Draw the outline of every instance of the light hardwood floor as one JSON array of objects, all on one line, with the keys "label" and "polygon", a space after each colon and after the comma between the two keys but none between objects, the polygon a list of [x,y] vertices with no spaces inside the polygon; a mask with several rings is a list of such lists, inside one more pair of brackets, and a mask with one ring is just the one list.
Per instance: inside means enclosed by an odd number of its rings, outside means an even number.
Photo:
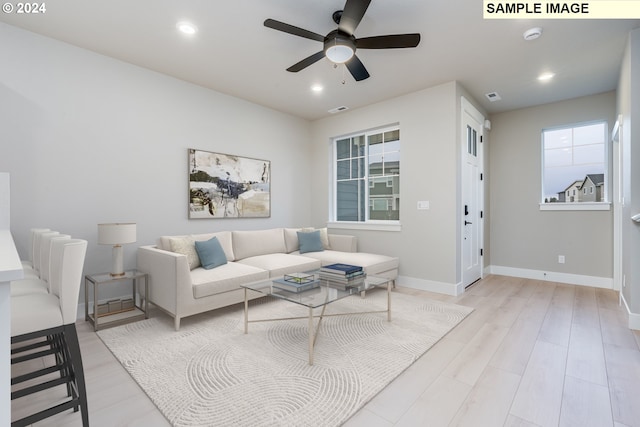
[{"label": "light hardwood floor", "polygon": [[[346,423],[346,427],[429,426],[606,426],[625,427],[640,426],[640,332],[628,330],[626,316],[619,304],[617,293],[609,290],[500,276],[489,276],[471,287],[462,295],[454,297],[398,287],[396,291],[474,307],[474,312],[372,400]],[[84,321],[78,324],[87,384],[91,426],[110,426],[165,426],[169,424]],[[43,397],[12,401],[12,419],[18,418],[42,403]],[[35,425],[40,426],[81,426],[78,414],[64,413]]]}]

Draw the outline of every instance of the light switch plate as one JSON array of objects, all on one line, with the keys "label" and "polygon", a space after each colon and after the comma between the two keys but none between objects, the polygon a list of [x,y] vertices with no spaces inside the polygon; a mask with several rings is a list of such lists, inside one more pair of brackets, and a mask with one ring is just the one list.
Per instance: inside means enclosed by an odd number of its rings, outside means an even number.
[{"label": "light switch plate", "polygon": [[417,209],[420,210],[427,210],[430,208],[429,201],[418,201],[417,204]]}]

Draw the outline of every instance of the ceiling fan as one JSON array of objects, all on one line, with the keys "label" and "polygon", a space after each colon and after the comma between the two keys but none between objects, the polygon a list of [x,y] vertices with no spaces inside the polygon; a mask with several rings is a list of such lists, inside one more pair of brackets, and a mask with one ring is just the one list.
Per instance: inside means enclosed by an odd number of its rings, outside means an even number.
[{"label": "ceiling fan", "polygon": [[361,61],[355,54],[356,49],[378,49],[411,48],[416,47],[420,41],[420,33],[387,35],[359,38],[354,37],[354,32],[362,19],[369,5],[372,0],[347,0],[343,10],[334,12],[332,17],[338,28],[330,32],[325,36],[288,24],[272,19],[268,19],[263,22],[266,27],[301,37],[322,42],[324,46],[322,50],[287,68],[288,72],[297,72],[313,64],[326,56],[330,60],[335,63],[344,63],[356,81],[367,79],[370,75]]}]

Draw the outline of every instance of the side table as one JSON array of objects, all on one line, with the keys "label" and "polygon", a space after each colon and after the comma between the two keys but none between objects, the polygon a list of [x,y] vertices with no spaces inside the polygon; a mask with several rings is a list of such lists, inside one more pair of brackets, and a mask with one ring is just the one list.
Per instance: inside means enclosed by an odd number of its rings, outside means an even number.
[{"label": "side table", "polygon": [[[148,318],[148,274],[135,270],[128,270],[121,276],[113,276],[109,273],[104,273],[89,275],[85,275],[85,320],[92,323],[95,331],[107,326],[114,326]],[[107,303],[106,307],[112,306],[113,309],[100,312],[98,303],[99,299],[99,289],[107,285],[129,280],[132,282],[132,298],[127,307],[122,307],[123,300],[116,300],[121,304],[116,307],[115,302]],[[89,290],[92,289],[93,299],[93,312],[89,313]],[[140,293],[138,301],[136,298],[137,292],[140,292],[139,280],[144,280],[144,296]]]}]

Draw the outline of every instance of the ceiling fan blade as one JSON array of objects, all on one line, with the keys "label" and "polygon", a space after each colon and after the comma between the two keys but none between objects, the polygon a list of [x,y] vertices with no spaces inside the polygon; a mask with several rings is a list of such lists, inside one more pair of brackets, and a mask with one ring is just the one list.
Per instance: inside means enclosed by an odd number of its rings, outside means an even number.
[{"label": "ceiling fan blade", "polygon": [[405,34],[389,35],[369,37],[358,39],[356,41],[356,49],[379,49],[402,48],[412,48],[417,46],[420,41],[420,34],[416,33],[411,34]]},{"label": "ceiling fan blade", "polygon": [[347,0],[338,26],[339,30],[351,35],[353,35],[356,29],[363,17],[371,1],[372,0]]},{"label": "ceiling fan blade", "polygon": [[350,60],[345,63],[345,65],[356,81],[366,80],[370,76],[363,64],[355,54]]},{"label": "ceiling fan blade", "polygon": [[324,36],[295,26],[271,19],[266,19],[264,22],[264,26],[280,31],[301,37],[322,42],[324,42]]},{"label": "ceiling fan blade", "polygon": [[292,72],[298,72],[325,57],[324,51],[320,51],[304,59],[288,68],[287,67],[287,71]]}]

